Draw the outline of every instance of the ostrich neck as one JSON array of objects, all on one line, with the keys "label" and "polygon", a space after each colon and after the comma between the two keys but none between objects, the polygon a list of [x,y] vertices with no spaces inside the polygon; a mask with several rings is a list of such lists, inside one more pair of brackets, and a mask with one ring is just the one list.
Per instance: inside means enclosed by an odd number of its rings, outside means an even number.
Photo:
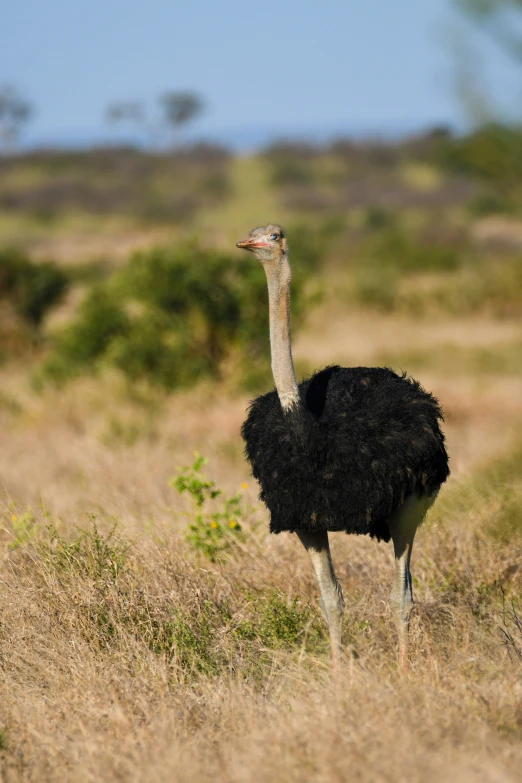
[{"label": "ostrich neck", "polygon": [[272,266],[265,265],[268,286],[271,357],[271,363],[274,380],[283,411],[288,411],[299,403],[299,395],[292,358],[291,343],[290,292],[291,271],[287,256],[283,256],[280,261]]}]

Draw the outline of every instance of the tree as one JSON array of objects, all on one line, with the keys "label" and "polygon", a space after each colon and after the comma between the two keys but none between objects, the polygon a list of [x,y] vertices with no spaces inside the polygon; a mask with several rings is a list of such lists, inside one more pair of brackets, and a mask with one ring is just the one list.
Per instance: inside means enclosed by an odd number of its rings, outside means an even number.
[{"label": "tree", "polygon": [[458,96],[468,115],[475,123],[482,124],[502,114],[514,119],[515,113],[520,120],[519,112],[499,104],[497,96],[493,96],[487,86],[487,56],[496,49],[503,57],[511,60],[516,67],[522,66],[522,0],[453,0],[454,6],[458,12],[461,20],[466,23],[466,29],[454,30],[455,80]]},{"label": "tree", "polygon": [[7,85],[0,88],[0,141],[5,151],[11,150],[17,146],[20,134],[23,126],[30,118],[33,112],[33,106],[19,94],[14,87]]},{"label": "tree", "polygon": [[109,122],[128,122],[140,124],[144,121],[144,110],[141,103],[129,101],[117,102],[109,105],[106,112],[106,117]]},{"label": "tree", "polygon": [[522,31],[521,24],[522,0],[454,0],[456,7],[462,14],[482,31],[507,55],[522,63]]},{"label": "tree", "polygon": [[122,101],[112,103],[107,107],[106,114],[107,123],[123,125],[137,128],[138,131],[143,130],[149,135],[149,145],[154,146],[152,145],[153,135],[153,130],[148,123],[147,118],[146,111],[142,103],[135,101]]},{"label": "tree", "polygon": [[170,132],[172,143],[175,147],[180,129],[187,124],[202,112],[204,104],[201,98],[194,93],[186,91],[172,91],[165,93],[159,97],[158,102],[161,115],[154,111],[150,112],[142,103],[133,101],[120,101],[109,105],[106,111],[106,120],[110,123],[127,124],[145,130],[149,138],[149,146],[155,147],[166,129]]},{"label": "tree", "polygon": [[159,100],[163,112],[165,124],[171,129],[174,143],[176,142],[180,129],[196,118],[203,111],[204,105],[203,101],[197,94],[186,91],[171,91],[163,94]]}]

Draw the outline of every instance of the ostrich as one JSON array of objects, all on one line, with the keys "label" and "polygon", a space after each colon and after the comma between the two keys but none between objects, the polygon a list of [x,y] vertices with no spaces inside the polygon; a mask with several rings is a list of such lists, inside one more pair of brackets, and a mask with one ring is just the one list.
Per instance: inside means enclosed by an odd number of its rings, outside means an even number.
[{"label": "ostrich", "polygon": [[409,619],[413,605],[410,559],[415,532],[449,475],[448,460],[439,420],[443,418],[437,400],[414,380],[385,368],[328,366],[297,385],[292,358],[290,330],[290,292],[291,270],[288,258],[288,244],[283,229],[276,224],[253,229],[248,238],[236,243],[238,247],[252,252],[264,267],[268,286],[271,357],[275,389],[251,402],[242,430],[246,455],[261,489],[260,496],[270,511],[270,529],[272,533],[295,532],[310,556],[320,588],[322,609],[329,628],[333,663],[337,667],[341,651],[342,618],[344,603],[341,587],[335,574],[329,547],[328,532],[339,531],[370,536],[394,544],[395,578],[390,598],[398,634],[399,666],[406,670]]}]

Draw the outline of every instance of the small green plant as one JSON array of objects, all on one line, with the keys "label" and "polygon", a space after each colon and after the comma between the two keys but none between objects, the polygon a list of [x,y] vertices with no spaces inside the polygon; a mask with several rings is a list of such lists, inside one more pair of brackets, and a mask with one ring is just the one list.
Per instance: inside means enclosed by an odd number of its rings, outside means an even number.
[{"label": "small green plant", "polygon": [[200,473],[201,468],[209,461],[196,452],[195,457],[195,461],[191,467],[186,467],[180,468],[177,478],[171,480],[171,485],[181,494],[187,491],[194,500],[197,506],[202,507],[206,499],[213,499],[219,496],[220,490],[215,489],[215,482],[207,479]]},{"label": "small green plant", "polygon": [[307,642],[307,650],[312,651],[319,651],[324,645],[325,635],[316,612],[309,606],[304,605],[296,598],[289,600],[276,590],[270,590],[250,597],[252,614],[250,619],[242,621],[236,628],[234,632],[236,638],[251,641],[256,641],[264,647],[275,649],[294,648],[298,645]]},{"label": "small green plant", "polygon": [[198,672],[210,675],[215,675],[219,673],[223,662],[215,644],[216,635],[230,619],[230,612],[226,606],[219,607],[208,601],[204,601],[197,616],[177,611],[175,618],[154,630],[153,640],[150,645],[154,652],[161,654],[166,652],[169,657],[176,657],[180,665],[185,672]]},{"label": "small green plant", "polygon": [[7,748],[7,743],[6,736],[4,731],[0,730],[0,751],[6,750]]},{"label": "small green plant", "polygon": [[[196,452],[194,465],[179,468],[177,476],[169,482],[180,494],[188,492],[194,503],[196,510],[195,520],[190,522],[186,537],[187,542],[195,549],[214,562],[223,553],[245,536],[239,520],[243,518],[244,513],[241,504],[242,494],[237,494],[231,497],[225,497],[214,481],[207,478],[201,471],[207,460]],[[221,497],[220,506],[216,509],[211,503]]]},{"label": "small green plant", "polygon": [[42,546],[42,553],[45,559],[54,566],[56,570],[64,572],[71,571],[80,573],[96,580],[115,580],[124,567],[130,545],[119,538],[116,534],[116,524],[105,534],[100,531],[93,517],[91,529],[80,532],[76,539],[68,541],[62,537],[54,525],[49,525],[48,530],[50,541]]},{"label": "small green plant", "polygon": [[39,526],[32,511],[29,510],[20,515],[14,511],[11,516],[11,520],[13,532],[13,538],[9,545],[9,549],[14,550],[30,542],[38,532]]}]

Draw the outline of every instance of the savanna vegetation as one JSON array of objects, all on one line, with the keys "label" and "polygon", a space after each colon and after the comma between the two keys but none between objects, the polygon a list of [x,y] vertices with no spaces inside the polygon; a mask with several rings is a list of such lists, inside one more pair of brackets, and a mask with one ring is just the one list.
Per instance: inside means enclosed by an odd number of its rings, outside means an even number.
[{"label": "savanna vegetation", "polygon": [[[210,146],[152,154],[129,149],[34,153],[0,159],[0,601],[0,780],[140,781],[519,780],[522,759],[522,441],[522,202],[519,130],[491,124],[468,137],[454,138],[445,128],[396,143],[341,140],[321,147],[287,142],[242,159]],[[324,364],[382,364],[409,371],[438,396],[444,408],[452,475],[417,538],[412,561],[416,595],[409,674],[401,677],[395,661],[395,633],[388,602],[392,571],[390,547],[370,540],[333,535],[333,556],[346,598],[346,656],[337,679],[332,681],[328,641],[311,568],[294,535],[269,537],[266,513],[243,458],[239,430],[250,396],[270,387],[265,279],[254,260],[235,251],[233,244],[257,223],[284,222],[292,251],[295,358],[300,376]]]}]

